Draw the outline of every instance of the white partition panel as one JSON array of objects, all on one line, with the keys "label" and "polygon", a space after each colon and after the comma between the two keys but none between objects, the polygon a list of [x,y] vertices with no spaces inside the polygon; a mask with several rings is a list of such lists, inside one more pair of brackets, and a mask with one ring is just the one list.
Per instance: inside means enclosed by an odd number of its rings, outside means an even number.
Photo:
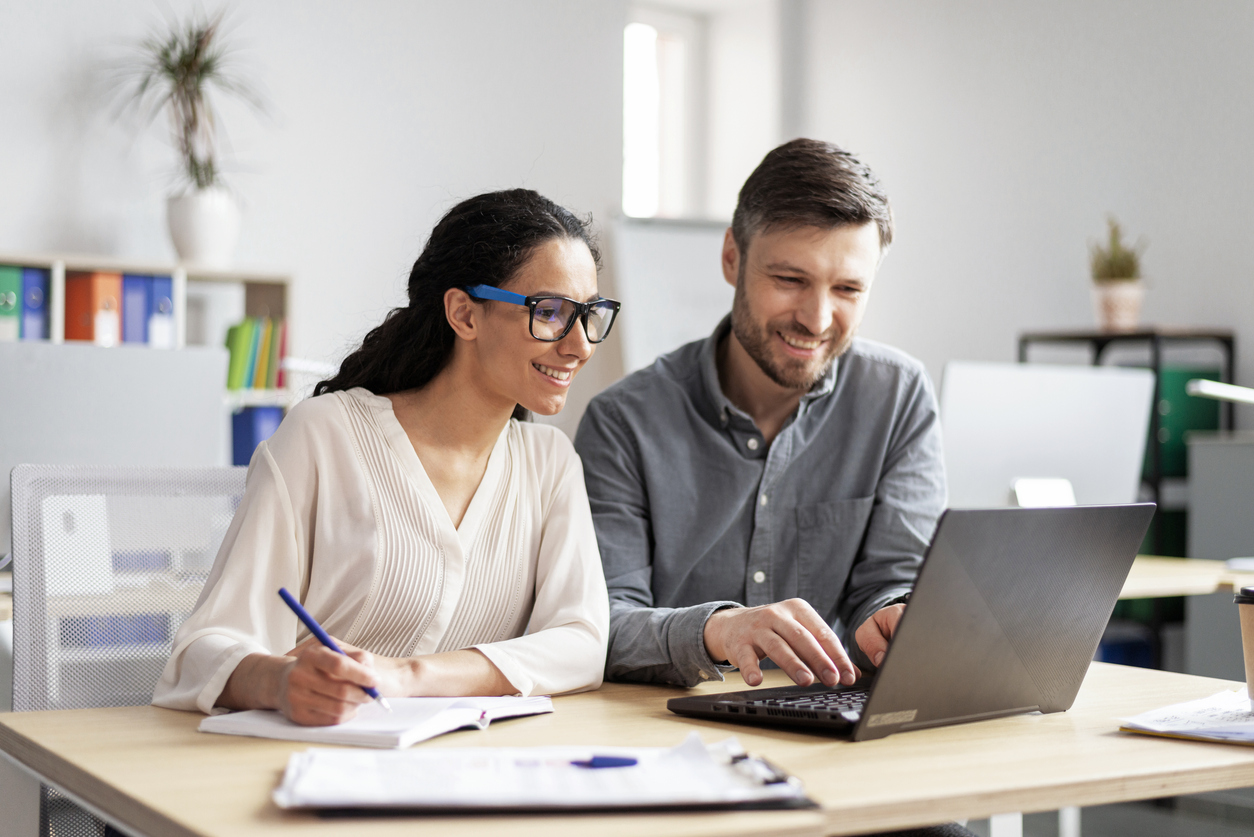
[{"label": "white partition panel", "polygon": [[1035,364],[951,362],[945,366],[940,407],[951,507],[992,507],[1015,505],[1010,495],[1014,481],[1023,478],[1060,478],[1070,480],[1078,504],[1132,503],[1137,500],[1154,388],[1153,373],[1143,369]]},{"label": "white partition panel", "polygon": [[181,351],[154,351],[145,346],[104,348],[86,344],[22,342],[0,344],[0,484],[0,555],[10,552],[11,524],[10,470],[19,463],[46,464],[201,466],[229,465],[222,457],[228,448],[223,395],[228,353],[222,348],[191,348]]},{"label": "white partition panel", "polygon": [[719,264],[726,222],[622,218],[613,224],[617,294],[624,307],[615,328],[615,336],[622,341],[626,374],[649,365],[654,359],[688,342],[707,336],[730,310],[734,289],[724,281]]}]

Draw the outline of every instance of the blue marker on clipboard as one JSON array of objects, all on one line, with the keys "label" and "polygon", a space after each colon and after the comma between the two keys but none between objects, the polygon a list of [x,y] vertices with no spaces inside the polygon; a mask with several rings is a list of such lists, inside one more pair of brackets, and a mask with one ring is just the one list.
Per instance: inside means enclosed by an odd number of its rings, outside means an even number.
[{"label": "blue marker on clipboard", "polygon": [[[285,588],[280,588],[278,592],[283,601],[290,607],[299,619],[324,646],[337,653],[344,655],[343,651],[308,612],[303,607]],[[373,698],[386,710],[390,712],[391,708],[386,699],[381,696],[376,688],[362,686],[363,691]]]}]

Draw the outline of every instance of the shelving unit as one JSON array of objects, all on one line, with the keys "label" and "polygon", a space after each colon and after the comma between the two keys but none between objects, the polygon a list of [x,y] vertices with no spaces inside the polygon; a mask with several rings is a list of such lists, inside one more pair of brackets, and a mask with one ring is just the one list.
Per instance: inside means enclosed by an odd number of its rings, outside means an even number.
[{"label": "shelving unit", "polygon": [[[1180,505],[1179,498],[1170,496],[1173,489],[1185,488],[1165,476],[1162,461],[1162,415],[1163,411],[1162,374],[1165,352],[1173,347],[1190,344],[1208,343],[1218,348],[1221,355],[1221,380],[1226,383],[1235,383],[1235,337],[1231,330],[1148,327],[1129,332],[1114,333],[1086,330],[1024,333],[1018,337],[1018,358],[1021,363],[1029,362],[1029,349],[1034,345],[1083,345],[1090,351],[1092,365],[1101,365],[1108,350],[1117,346],[1139,346],[1149,349],[1149,363],[1145,366],[1154,373],[1155,389],[1150,421],[1145,484],[1160,507]],[[1234,425],[1233,405],[1227,402],[1221,411],[1223,429],[1232,429]],[[1162,548],[1161,526],[1156,524],[1152,530],[1151,549],[1158,555]]]},{"label": "shelving unit", "polygon": [[[1143,548],[1154,554],[1163,554],[1171,547],[1165,533],[1167,515],[1175,515],[1187,527],[1188,477],[1164,475],[1163,447],[1166,440],[1163,418],[1173,409],[1163,390],[1165,359],[1170,350],[1206,344],[1218,349],[1220,356],[1220,379],[1229,384],[1235,380],[1235,337],[1230,330],[1147,327],[1130,332],[1114,333],[1085,330],[1023,333],[1018,337],[1018,361],[1026,364],[1032,346],[1083,346],[1088,350],[1092,365],[1102,365],[1110,350],[1125,346],[1148,350],[1148,363],[1140,364],[1154,374],[1154,395],[1142,484],[1149,497],[1158,503],[1158,510]],[[1148,652],[1152,666],[1157,668],[1174,660],[1177,665],[1183,655],[1183,627],[1185,604],[1181,597],[1145,599],[1119,602],[1115,610],[1111,634],[1118,644],[1121,630],[1124,638],[1149,642]],[[1229,402],[1219,412],[1219,424],[1229,429],[1234,427],[1233,405]]]},{"label": "shelving unit", "polygon": [[[168,276],[172,278],[175,349],[186,348],[188,332],[188,283],[221,283],[242,285],[245,293],[244,316],[285,318],[288,307],[288,292],[291,280],[288,275],[269,271],[208,269],[185,264],[135,261],[105,256],[19,252],[0,252],[0,264],[47,269],[50,273],[49,300],[49,342],[56,344],[65,343],[65,281],[67,272],[79,271]],[[227,391],[224,384],[224,403],[233,410],[249,406],[289,406],[296,394],[286,390],[245,390]]]}]

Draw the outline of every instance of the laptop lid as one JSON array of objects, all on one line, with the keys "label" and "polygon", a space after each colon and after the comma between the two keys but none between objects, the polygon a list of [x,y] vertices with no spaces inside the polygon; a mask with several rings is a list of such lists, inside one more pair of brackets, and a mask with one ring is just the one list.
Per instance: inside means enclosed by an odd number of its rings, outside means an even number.
[{"label": "laptop lid", "polygon": [[856,741],[879,738],[896,732],[1030,711],[1055,712],[1070,708],[1098,645],[1156,506],[1149,504],[1033,509],[948,510],[942,516],[903,618],[899,624],[853,736]]}]

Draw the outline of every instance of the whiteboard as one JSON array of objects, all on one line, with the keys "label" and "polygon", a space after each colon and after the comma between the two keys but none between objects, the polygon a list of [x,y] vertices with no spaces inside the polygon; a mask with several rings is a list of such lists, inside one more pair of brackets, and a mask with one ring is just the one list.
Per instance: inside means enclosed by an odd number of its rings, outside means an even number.
[{"label": "whiteboard", "polygon": [[1154,376],[1149,370],[1108,367],[1002,363],[952,362],[945,365],[940,406],[950,506],[955,508],[1013,506],[1011,487],[1018,478],[1064,478],[1071,482],[1078,505],[1131,503],[1137,500],[1154,390]]},{"label": "whiteboard", "polygon": [[723,278],[720,262],[726,222],[620,218],[612,226],[616,294],[623,305],[613,333],[622,341],[625,373],[646,367],[658,357],[691,341],[708,337],[720,320],[730,312],[734,291]]}]

